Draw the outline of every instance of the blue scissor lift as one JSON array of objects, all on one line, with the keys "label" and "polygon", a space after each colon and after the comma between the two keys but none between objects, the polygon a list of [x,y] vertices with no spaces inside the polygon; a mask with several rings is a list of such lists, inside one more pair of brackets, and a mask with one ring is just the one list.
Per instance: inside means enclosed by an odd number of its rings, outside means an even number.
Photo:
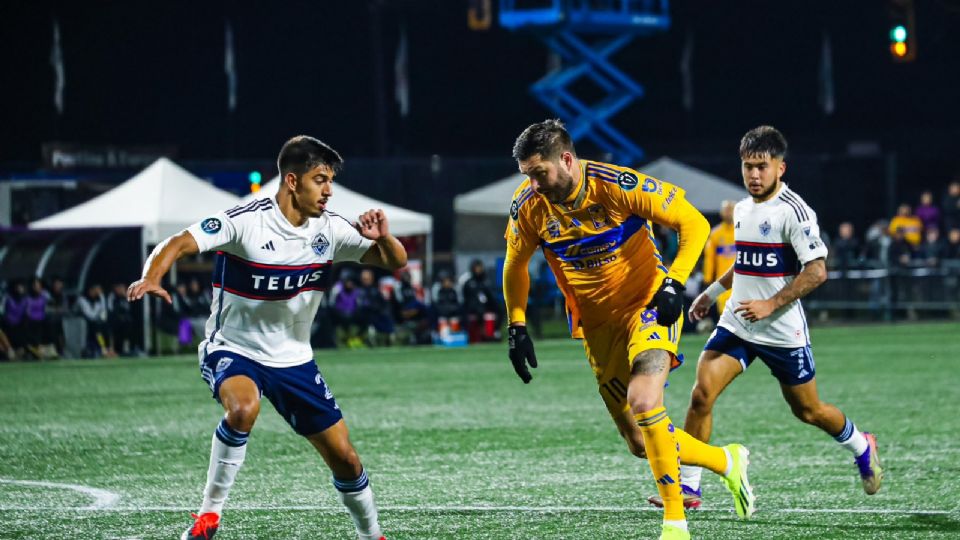
[{"label": "blue scissor lift", "polygon": [[[562,59],[563,67],[550,73],[532,85],[531,93],[565,122],[574,141],[586,138],[611,155],[616,163],[630,166],[638,164],[644,157],[643,150],[610,124],[609,120],[644,93],[644,88],[615,65],[609,58],[638,37],[664,31],[670,27],[669,0],[500,0],[500,25],[511,30],[531,31]],[[572,94],[572,86],[583,78],[590,80],[606,94],[599,102],[588,103]]]}]

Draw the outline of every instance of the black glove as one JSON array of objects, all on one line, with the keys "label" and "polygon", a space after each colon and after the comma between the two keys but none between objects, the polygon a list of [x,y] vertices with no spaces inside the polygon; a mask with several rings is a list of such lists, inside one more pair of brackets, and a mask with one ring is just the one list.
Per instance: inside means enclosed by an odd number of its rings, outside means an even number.
[{"label": "black glove", "polygon": [[645,307],[648,309],[655,308],[657,312],[657,323],[662,326],[670,326],[680,317],[683,311],[683,293],[685,289],[684,285],[677,281],[671,278],[665,278],[649,304]]},{"label": "black glove", "polygon": [[527,333],[525,326],[509,326],[508,331],[509,357],[517,374],[523,381],[526,384],[532,380],[532,376],[525,364],[529,363],[530,367],[537,368],[537,362],[532,340]]}]

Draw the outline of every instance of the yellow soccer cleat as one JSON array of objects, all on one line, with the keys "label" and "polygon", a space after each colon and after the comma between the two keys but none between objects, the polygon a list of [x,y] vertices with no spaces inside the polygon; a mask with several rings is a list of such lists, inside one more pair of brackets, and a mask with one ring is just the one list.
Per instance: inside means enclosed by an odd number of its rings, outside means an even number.
[{"label": "yellow soccer cleat", "polygon": [[660,540],[690,540],[691,538],[689,531],[681,529],[681,528],[671,525],[664,524],[661,532]]},{"label": "yellow soccer cleat", "polygon": [[747,472],[749,464],[749,452],[744,446],[737,444],[731,444],[724,447],[732,458],[732,462],[729,475],[723,477],[724,483],[733,496],[737,515],[742,519],[749,519],[755,511],[755,497],[749,482]]}]

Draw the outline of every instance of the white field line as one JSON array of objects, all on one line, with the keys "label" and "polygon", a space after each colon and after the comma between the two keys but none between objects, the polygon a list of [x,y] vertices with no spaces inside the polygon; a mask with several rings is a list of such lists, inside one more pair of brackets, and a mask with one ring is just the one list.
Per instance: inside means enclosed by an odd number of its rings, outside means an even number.
[{"label": "white field line", "polygon": [[104,510],[111,509],[122,498],[119,494],[105,490],[82,485],[22,480],[4,479],[0,478],[0,484],[9,484],[52,489],[66,489],[76,491],[94,498],[94,502],[90,505],[83,507],[76,507],[75,510]]},{"label": "white field line", "polygon": [[[465,505],[431,506],[384,505],[379,507],[380,511],[441,513],[448,512],[514,512],[537,513],[616,513],[659,512],[663,510],[648,506],[634,508],[595,506],[483,506]],[[835,508],[793,508],[773,509],[765,508],[757,511],[762,514],[832,514],[891,515],[960,515],[960,510],[920,510],[885,508],[870,509],[864,508],[839,509]],[[43,511],[66,512],[90,511],[129,512],[196,512],[196,506],[141,506],[119,507],[113,506],[97,508],[91,507],[41,507],[21,505],[17,506],[0,506],[0,511]],[[225,511],[310,511],[326,513],[341,513],[345,511],[342,507],[299,505],[228,505]],[[693,512],[716,512],[733,513],[729,508],[702,508]]]}]

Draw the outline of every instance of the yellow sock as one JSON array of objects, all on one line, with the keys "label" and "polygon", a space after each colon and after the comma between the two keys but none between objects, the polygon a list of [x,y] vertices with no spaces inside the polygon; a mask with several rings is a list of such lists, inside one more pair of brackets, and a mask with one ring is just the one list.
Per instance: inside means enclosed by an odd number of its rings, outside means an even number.
[{"label": "yellow sock", "polygon": [[663,406],[652,410],[639,413],[634,416],[642,434],[648,459],[656,482],[658,491],[664,503],[664,511],[663,520],[668,521],[684,521],[685,517],[680,487],[679,466],[679,446],[674,435],[674,428]]},{"label": "yellow sock", "polygon": [[728,464],[727,454],[722,447],[713,446],[697,439],[677,427],[673,434],[680,448],[680,460],[683,465],[691,465],[703,467],[721,476],[726,475]]}]

